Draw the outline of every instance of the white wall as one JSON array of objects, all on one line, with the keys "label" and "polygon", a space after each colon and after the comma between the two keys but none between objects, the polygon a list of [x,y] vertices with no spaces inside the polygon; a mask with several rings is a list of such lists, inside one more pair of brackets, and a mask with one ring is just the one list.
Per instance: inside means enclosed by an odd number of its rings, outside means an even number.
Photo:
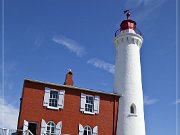
[{"label": "white wall", "polygon": [[[141,73],[140,54],[140,50],[142,43],[142,37],[134,32],[134,30],[123,30],[119,36],[115,38],[116,58],[115,68],[114,85],[114,92],[117,93],[122,94],[122,96],[120,99],[119,109],[118,120],[117,135],[145,135],[144,113],[143,102],[142,84],[141,77]],[[131,115],[130,112],[130,107],[133,102],[136,106],[136,111],[137,111],[136,115]]]}]

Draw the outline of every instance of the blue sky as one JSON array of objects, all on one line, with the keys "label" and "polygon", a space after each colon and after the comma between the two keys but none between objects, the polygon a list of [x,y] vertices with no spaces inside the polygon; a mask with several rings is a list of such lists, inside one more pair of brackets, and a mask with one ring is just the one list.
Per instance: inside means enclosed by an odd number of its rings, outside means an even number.
[{"label": "blue sky", "polygon": [[[2,105],[0,108],[3,118],[0,119],[0,127],[16,128],[16,124],[8,123],[9,119],[16,121],[19,108],[19,100],[21,96],[24,77],[34,80],[38,80],[62,84],[64,83],[65,75],[68,69],[72,69],[74,76],[74,85],[78,87],[88,88],[112,92],[113,90],[113,83],[115,56],[115,50],[113,42],[115,30],[119,29],[119,25],[124,18],[123,10],[128,9],[132,9],[132,19],[136,20],[137,26],[142,32],[144,41],[141,50],[142,80],[143,84],[145,108],[145,119],[147,135],[175,135],[176,119],[176,104],[179,105],[180,101],[176,101],[176,10],[176,1],[162,0],[115,0],[111,1],[105,0],[101,0],[97,1],[93,0],[89,1],[79,0],[75,1],[63,0],[33,0],[29,1],[19,0],[5,0],[4,7],[4,49],[1,54],[4,52],[4,65],[2,65],[2,58],[0,67],[2,71],[0,76],[4,75],[4,85],[1,77],[1,94],[0,102]],[[4,92],[2,89],[4,87]]]}]

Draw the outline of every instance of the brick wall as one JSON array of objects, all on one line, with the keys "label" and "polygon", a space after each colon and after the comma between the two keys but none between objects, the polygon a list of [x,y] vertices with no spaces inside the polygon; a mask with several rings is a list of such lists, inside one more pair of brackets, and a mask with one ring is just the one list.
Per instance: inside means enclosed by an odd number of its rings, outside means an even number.
[{"label": "brick wall", "polygon": [[[117,114],[118,108],[119,96],[100,93],[96,92],[92,92],[75,88],[72,88],[47,84],[35,82],[33,82],[25,80],[24,85],[21,104],[18,123],[18,129],[22,129],[23,125],[23,121],[26,120],[30,122],[37,122],[38,124],[38,135],[40,134],[41,125],[41,121],[43,118],[46,122],[50,121],[54,121],[57,125],[57,122],[62,121],[62,133],[70,134],[74,135],[78,135],[78,127],[79,123],[84,126],[86,125],[90,125],[92,127],[98,126],[98,134],[101,135],[115,135],[116,128],[117,122]],[[45,87],[46,87],[59,90],[65,90],[64,108],[59,110],[54,110],[43,107],[43,103],[44,91]],[[80,103],[81,93],[92,95],[96,95],[100,96],[100,110],[99,114],[92,115],[90,114],[83,114],[80,110]]]}]

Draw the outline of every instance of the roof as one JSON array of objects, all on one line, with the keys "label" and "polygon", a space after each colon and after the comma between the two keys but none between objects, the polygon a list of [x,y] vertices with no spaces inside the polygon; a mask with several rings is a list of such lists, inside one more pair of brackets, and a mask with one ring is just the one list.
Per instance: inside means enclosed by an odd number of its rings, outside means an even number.
[{"label": "roof", "polygon": [[116,96],[120,97],[123,95],[120,94],[109,92],[98,90],[91,89],[85,88],[81,88],[74,86],[65,85],[48,82],[45,82],[37,80],[25,79],[23,80],[26,81],[34,83],[38,83],[46,85],[51,85],[59,87],[69,88],[74,89],[85,91],[98,93],[103,94]]}]

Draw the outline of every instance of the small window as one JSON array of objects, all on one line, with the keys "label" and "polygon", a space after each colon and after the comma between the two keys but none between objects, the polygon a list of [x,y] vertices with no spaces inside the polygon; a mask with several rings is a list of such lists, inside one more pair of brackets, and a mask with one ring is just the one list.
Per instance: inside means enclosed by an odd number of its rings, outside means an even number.
[{"label": "small window", "polygon": [[52,121],[50,121],[46,123],[47,122],[43,119],[42,118],[41,125],[41,131],[40,135],[61,135],[62,123],[62,121],[60,121],[56,124]]},{"label": "small window", "polygon": [[136,107],[134,103],[133,103],[130,108],[130,113],[132,114],[136,114]]},{"label": "small window", "polygon": [[47,128],[46,132],[48,135],[52,135],[55,134],[55,123],[51,121],[47,123]]},{"label": "small window", "polygon": [[81,102],[80,111],[84,113],[93,114],[99,114],[99,107],[100,101],[100,97],[96,95],[95,96],[89,95],[88,95],[81,93]]},{"label": "small window", "polygon": [[50,109],[59,109],[59,108],[63,109],[64,105],[64,99],[65,91],[63,90],[58,90],[46,88],[45,91],[43,105],[44,106]]},{"label": "small window", "polygon": [[84,127],[84,131],[83,135],[92,135],[92,130],[90,126],[86,126]]},{"label": "small window", "polygon": [[86,96],[85,110],[85,111],[90,112],[92,112],[93,114],[94,110],[94,97],[92,96]]},{"label": "small window", "polygon": [[79,134],[77,135],[98,135],[98,126],[96,126],[93,128],[92,128],[88,125],[87,125],[83,127],[83,125],[79,124]]},{"label": "small window", "polygon": [[58,91],[50,91],[49,105],[50,106],[54,107],[58,107],[58,98],[59,96]]},{"label": "small window", "polygon": [[132,43],[135,44],[135,40],[136,39],[132,38]]}]

